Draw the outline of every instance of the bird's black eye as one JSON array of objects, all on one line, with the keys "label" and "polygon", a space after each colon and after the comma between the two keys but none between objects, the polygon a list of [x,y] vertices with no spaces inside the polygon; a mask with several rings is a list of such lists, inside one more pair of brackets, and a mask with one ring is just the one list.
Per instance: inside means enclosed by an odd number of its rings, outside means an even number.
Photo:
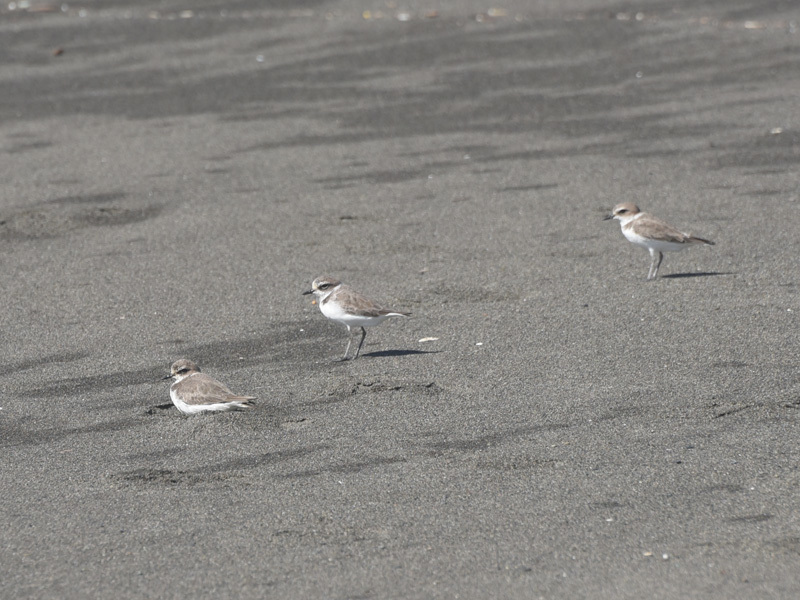
[{"label": "bird's black eye", "polygon": [[324,290],[330,287],[330,284],[328,283],[324,283],[318,286],[318,289],[323,290]]},{"label": "bird's black eye", "polygon": [[628,210],[626,209],[622,209],[618,211],[618,214],[624,214],[628,212]]},{"label": "bird's black eye", "polygon": [[177,371],[178,374],[183,374],[188,372],[189,370],[189,369],[184,367]]}]

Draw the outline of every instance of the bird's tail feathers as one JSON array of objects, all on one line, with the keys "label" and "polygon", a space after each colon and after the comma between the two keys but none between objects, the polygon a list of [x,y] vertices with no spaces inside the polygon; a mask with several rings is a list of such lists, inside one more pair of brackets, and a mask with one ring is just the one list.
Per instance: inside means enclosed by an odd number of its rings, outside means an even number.
[{"label": "bird's tail feathers", "polygon": [[707,245],[714,245],[716,244],[712,241],[706,239],[691,235],[690,234],[687,239],[691,243],[701,243]]}]

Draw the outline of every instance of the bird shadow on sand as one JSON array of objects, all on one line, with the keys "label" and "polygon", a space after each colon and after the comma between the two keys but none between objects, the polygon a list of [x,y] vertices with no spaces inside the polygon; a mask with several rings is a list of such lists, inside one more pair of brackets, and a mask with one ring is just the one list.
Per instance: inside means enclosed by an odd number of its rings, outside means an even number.
[{"label": "bird shadow on sand", "polygon": [[442,351],[427,351],[406,349],[404,350],[390,350],[378,351],[361,354],[362,357],[372,357],[376,358],[385,357],[393,357],[413,355],[417,355],[436,354]]},{"label": "bird shadow on sand", "polygon": [[732,275],[736,273],[730,272],[690,272],[688,273],[678,273],[663,275],[662,278],[667,279],[692,278],[697,277],[722,276]]},{"label": "bird shadow on sand", "polygon": [[156,414],[156,411],[160,411],[172,409],[174,407],[174,403],[170,402],[149,406],[144,412],[149,415]]}]

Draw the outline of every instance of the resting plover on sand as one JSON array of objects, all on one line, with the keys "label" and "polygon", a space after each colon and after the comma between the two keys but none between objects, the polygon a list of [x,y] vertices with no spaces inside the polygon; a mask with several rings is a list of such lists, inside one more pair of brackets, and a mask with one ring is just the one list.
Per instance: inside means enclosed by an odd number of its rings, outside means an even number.
[{"label": "resting plover on sand", "polygon": [[236,395],[225,385],[200,371],[199,367],[193,361],[182,359],[175,362],[171,367],[171,373],[162,379],[175,379],[170,388],[170,397],[175,406],[184,414],[193,414],[201,412],[212,412],[238,410],[249,408],[254,406],[255,397]]},{"label": "resting plover on sand", "polygon": [[669,224],[646,213],[641,212],[637,205],[631,203],[623,203],[615,206],[612,212],[606,216],[603,220],[614,219],[620,221],[622,233],[630,242],[648,249],[651,256],[651,263],[647,278],[648,281],[656,277],[663,258],[663,252],[676,252],[694,244],[714,245],[714,242],[684,233]]},{"label": "resting plover on sand", "polygon": [[366,335],[365,327],[376,326],[389,317],[402,316],[410,316],[410,314],[385,308],[332,277],[319,277],[313,281],[311,290],[305,291],[303,295],[314,294],[322,314],[329,319],[341,323],[347,327],[349,333],[347,346],[342,360],[346,360],[352,341],[351,327],[360,327],[362,332],[361,339],[353,359],[358,357]]}]

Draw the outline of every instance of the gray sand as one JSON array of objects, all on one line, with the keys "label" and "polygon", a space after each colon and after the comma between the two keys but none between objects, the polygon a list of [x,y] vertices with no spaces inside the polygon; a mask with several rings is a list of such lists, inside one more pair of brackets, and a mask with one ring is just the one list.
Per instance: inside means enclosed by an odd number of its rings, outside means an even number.
[{"label": "gray sand", "polygon": [[[792,598],[800,595],[800,377],[797,358],[800,132],[800,15],[789,0],[486,2],[286,1],[113,2],[96,0],[53,12],[0,11],[0,279],[4,293],[0,374],[0,578],[3,598]],[[341,364],[347,334],[300,294],[320,274],[334,275],[395,308],[415,313],[369,331],[361,359]],[[657,281],[645,282],[650,256],[628,243],[603,211],[625,200],[717,244],[666,256]],[[259,396],[256,411],[184,418],[170,404],[164,374],[184,356],[237,392]]]}]

